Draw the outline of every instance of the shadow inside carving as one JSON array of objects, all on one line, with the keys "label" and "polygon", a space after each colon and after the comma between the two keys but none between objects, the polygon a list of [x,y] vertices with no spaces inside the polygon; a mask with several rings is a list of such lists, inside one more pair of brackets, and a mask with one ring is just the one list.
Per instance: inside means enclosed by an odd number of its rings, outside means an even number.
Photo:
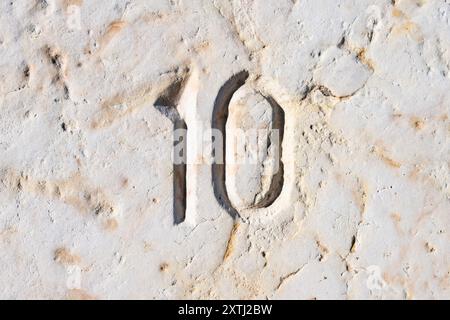
[{"label": "shadow inside carving", "polygon": [[184,77],[186,78],[181,78],[177,79],[164,90],[160,95],[153,105],[157,106],[163,106],[167,108],[176,108],[180,99],[188,77]]},{"label": "shadow inside carving", "polygon": [[[229,112],[229,104],[235,92],[244,85],[250,74],[246,71],[242,71],[229,79],[221,88],[215,101],[213,110],[212,123],[213,134],[212,138],[213,145],[218,146],[220,145],[221,150],[214,149],[212,155],[214,160],[212,166],[212,180],[215,196],[220,205],[229,213],[232,218],[239,217],[239,214],[230,201],[227,193],[226,184],[225,168],[226,142],[226,124]],[[222,140],[220,144],[215,141],[218,137],[214,135],[215,130],[221,133],[221,138]]]},{"label": "shadow inside carving", "polygon": [[167,88],[155,102],[154,107],[162,114],[171,120],[174,129],[173,132],[173,172],[173,214],[174,224],[179,224],[185,221],[186,215],[186,200],[187,196],[186,191],[187,187],[186,174],[187,168],[186,164],[187,160],[187,127],[186,123],[181,117],[175,106],[177,105],[186,80],[182,79],[176,81]]},{"label": "shadow inside carving", "polygon": [[174,177],[173,182],[173,186],[174,198],[173,202],[174,224],[179,224],[185,221],[186,215],[186,202],[187,196],[186,192],[187,186],[186,175],[187,165],[186,167],[187,155],[187,126],[184,120],[179,120],[175,121],[174,126],[174,153],[179,150],[178,154],[174,154],[174,158],[180,159],[177,161],[173,161],[173,173]]}]

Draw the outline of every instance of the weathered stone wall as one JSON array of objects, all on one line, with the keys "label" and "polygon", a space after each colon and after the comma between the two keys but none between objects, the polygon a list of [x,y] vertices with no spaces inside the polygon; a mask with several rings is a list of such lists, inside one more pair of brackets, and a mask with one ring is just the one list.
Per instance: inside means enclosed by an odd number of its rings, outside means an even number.
[{"label": "weathered stone wall", "polygon": [[[88,0],[13,0],[0,2],[0,299],[117,299],[232,298],[307,299],[450,298],[450,117],[450,1],[444,0]],[[212,162],[213,156],[227,159],[238,141],[228,138],[238,129],[268,129],[262,160],[248,165]],[[174,149],[184,147],[186,164],[173,163]],[[257,153],[257,145],[245,140],[242,145],[249,154]],[[280,134],[278,141],[269,137],[272,130]],[[213,144],[223,135],[222,145]]]}]

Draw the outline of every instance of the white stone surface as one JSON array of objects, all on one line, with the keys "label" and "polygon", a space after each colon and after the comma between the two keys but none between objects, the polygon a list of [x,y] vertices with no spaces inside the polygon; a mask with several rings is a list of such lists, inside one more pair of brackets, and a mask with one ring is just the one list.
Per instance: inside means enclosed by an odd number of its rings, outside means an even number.
[{"label": "white stone surface", "polygon": [[[13,0],[0,2],[0,299],[227,299],[450,299],[450,2],[445,0],[98,0]],[[211,129],[219,91],[233,76],[248,71],[245,85],[265,97],[272,97],[284,112],[283,186],[277,199],[268,207],[247,207],[235,217],[216,197],[214,188],[223,182],[214,175],[207,153],[199,151],[195,133]],[[188,125],[188,158],[198,160],[186,166],[186,220],[174,226],[173,122],[153,105],[162,95]],[[242,193],[258,193],[250,183],[238,185]],[[181,84],[174,94],[169,92],[172,84]],[[243,181],[255,174],[243,171]]]}]

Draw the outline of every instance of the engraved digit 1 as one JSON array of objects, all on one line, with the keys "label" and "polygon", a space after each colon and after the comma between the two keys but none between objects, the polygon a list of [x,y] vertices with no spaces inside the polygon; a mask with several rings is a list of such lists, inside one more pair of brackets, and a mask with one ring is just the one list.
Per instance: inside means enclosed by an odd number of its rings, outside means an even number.
[{"label": "engraved digit 1", "polygon": [[[196,128],[187,129],[189,125],[194,125],[197,100],[197,96],[199,88],[198,79],[198,72],[195,68],[194,70],[185,70],[184,74],[178,78],[169,86],[161,94],[154,104],[155,108],[172,121],[173,125],[173,154],[172,158],[173,164],[173,220],[175,225],[183,223],[187,218],[194,219],[192,215],[195,211],[197,199],[193,191],[188,195],[187,189],[196,190],[196,179],[193,160],[194,162],[197,152],[197,144],[194,137],[196,133]],[[188,155],[188,141],[190,146]],[[192,212],[191,217],[189,216],[188,212]]]},{"label": "engraved digit 1", "polygon": [[173,216],[174,224],[180,224],[186,219],[186,191],[187,187],[186,180],[187,142],[187,125],[177,109],[181,94],[185,84],[185,79],[178,79],[168,87],[159,97],[154,104],[155,108],[172,121],[174,130],[173,131],[173,141],[174,141],[172,162],[173,160]]}]

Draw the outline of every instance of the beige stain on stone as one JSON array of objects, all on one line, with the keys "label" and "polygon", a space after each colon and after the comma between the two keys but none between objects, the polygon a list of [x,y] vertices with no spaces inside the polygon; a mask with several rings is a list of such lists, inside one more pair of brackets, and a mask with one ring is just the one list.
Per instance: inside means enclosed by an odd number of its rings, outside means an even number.
[{"label": "beige stain on stone", "polygon": [[445,195],[447,193],[445,189],[446,185],[441,182],[434,176],[432,172],[426,172],[423,162],[422,164],[415,164],[413,168],[408,172],[408,178],[412,181],[416,183],[420,183],[428,188],[432,188],[441,192]]},{"label": "beige stain on stone", "polygon": [[164,262],[160,264],[159,269],[160,272],[164,272],[168,271],[169,267],[169,264],[166,262]]},{"label": "beige stain on stone", "polygon": [[419,26],[414,22],[401,10],[395,6],[392,10],[392,16],[397,20],[396,23],[392,29],[392,35],[397,37],[399,36],[406,35],[418,42],[423,42],[424,38],[421,30]]},{"label": "beige stain on stone", "polygon": [[22,191],[49,198],[59,200],[77,209],[79,212],[93,214],[100,217],[109,217],[114,211],[114,207],[105,194],[101,189],[90,186],[84,178],[78,173],[74,174],[70,177],[66,179],[53,181],[49,180],[40,180],[32,177],[23,172],[19,172],[11,169],[0,170],[0,180],[10,191],[18,193]]},{"label": "beige stain on stone", "polygon": [[81,289],[72,289],[67,292],[67,299],[70,300],[97,300],[97,298],[96,297],[91,295],[85,291]]},{"label": "beige stain on stone", "polygon": [[128,96],[125,94],[119,94],[101,104],[101,111],[97,114],[96,118],[92,121],[91,126],[92,129],[97,129],[109,126],[114,122],[119,119],[131,113],[140,106],[146,102],[149,102],[156,99],[156,95],[152,87],[144,87]]},{"label": "beige stain on stone", "polygon": [[18,234],[18,229],[15,227],[8,227],[0,231],[0,241],[8,244],[9,242],[10,244],[11,239],[13,236]]},{"label": "beige stain on stone", "polygon": [[161,93],[171,84],[177,79],[186,77],[189,71],[185,66],[181,68],[177,68],[161,77],[157,82],[142,86],[134,91],[120,93],[108,99],[101,104],[100,109],[91,124],[91,129],[99,129],[107,127],[111,125],[118,120],[138,110],[144,106],[153,104]]},{"label": "beige stain on stone", "polygon": [[359,61],[366,66],[372,71],[376,70],[375,69],[375,64],[373,60],[367,57],[367,49],[365,48],[363,48],[359,50],[358,51],[356,55],[356,56]]},{"label": "beige stain on stone", "polygon": [[205,40],[206,41],[200,41],[200,42],[193,45],[192,50],[198,54],[201,54],[206,52],[211,49],[211,44],[210,42]]},{"label": "beige stain on stone", "polygon": [[422,119],[418,117],[412,116],[414,117],[411,117],[410,121],[413,128],[418,131],[422,130],[425,126],[425,121]]},{"label": "beige stain on stone", "polygon": [[103,226],[106,231],[116,231],[118,229],[119,225],[117,220],[113,218],[109,219],[108,219],[104,222]]},{"label": "beige stain on stone", "polygon": [[237,222],[233,225],[226,247],[225,252],[223,256],[223,260],[224,262],[231,256],[234,251],[236,238],[236,235],[238,231],[240,225],[239,222]]},{"label": "beige stain on stone", "polygon": [[76,6],[81,7],[83,5],[84,1],[85,0],[63,0],[63,6],[66,10],[71,6]]},{"label": "beige stain on stone", "polygon": [[402,219],[401,215],[399,213],[395,212],[396,213],[392,213],[390,216],[394,224],[396,230],[399,235],[403,235],[404,233],[404,231],[401,225]]},{"label": "beige stain on stone", "polygon": [[81,261],[80,257],[79,256],[72,253],[67,249],[63,247],[56,249],[54,253],[54,261],[55,261],[60,264],[65,266],[78,265]]},{"label": "beige stain on stone", "polygon": [[327,256],[329,252],[329,251],[328,247],[324,245],[318,237],[316,237],[316,243],[320,254],[319,259],[320,262],[324,260]]},{"label": "beige stain on stone", "polygon": [[366,210],[369,192],[367,183],[359,179],[358,178],[357,185],[357,189],[353,192],[354,196],[354,198],[358,206],[358,207],[362,217],[363,216]]},{"label": "beige stain on stone", "polygon": [[101,55],[102,53],[107,47],[110,43],[127,25],[128,24],[124,21],[118,20],[110,23],[103,34],[98,41],[99,45],[99,48],[97,52],[96,51],[96,56]]},{"label": "beige stain on stone", "polygon": [[417,33],[420,29],[418,26],[418,25],[411,21],[405,21],[405,22],[401,24],[401,25],[394,28],[394,33],[398,34],[399,35],[403,34],[416,35]]},{"label": "beige stain on stone", "polygon": [[405,17],[405,15],[402,11],[397,8],[394,7],[392,10],[392,16],[396,18],[401,18]]},{"label": "beige stain on stone", "polygon": [[166,13],[161,12],[157,11],[158,12],[152,12],[144,14],[141,18],[145,23],[153,23],[159,21],[165,20],[168,16],[168,14]]},{"label": "beige stain on stone", "polygon": [[384,147],[380,146],[375,146],[373,150],[373,151],[377,157],[381,160],[387,165],[392,168],[397,169],[401,168],[401,163],[393,159],[389,154]]},{"label": "beige stain on stone", "polygon": [[52,84],[58,86],[62,89],[62,95],[65,100],[70,99],[70,90],[68,82],[68,55],[59,48],[55,46],[48,46],[48,45],[44,47],[44,53],[48,62],[53,66]]},{"label": "beige stain on stone", "polygon": [[[399,113],[394,113],[392,116],[394,121],[398,121],[399,123],[404,122],[408,122],[412,128],[416,130],[416,131],[420,131],[426,127],[427,119],[424,118],[419,116],[411,115],[407,115]],[[439,118],[436,120],[440,120]]]}]

